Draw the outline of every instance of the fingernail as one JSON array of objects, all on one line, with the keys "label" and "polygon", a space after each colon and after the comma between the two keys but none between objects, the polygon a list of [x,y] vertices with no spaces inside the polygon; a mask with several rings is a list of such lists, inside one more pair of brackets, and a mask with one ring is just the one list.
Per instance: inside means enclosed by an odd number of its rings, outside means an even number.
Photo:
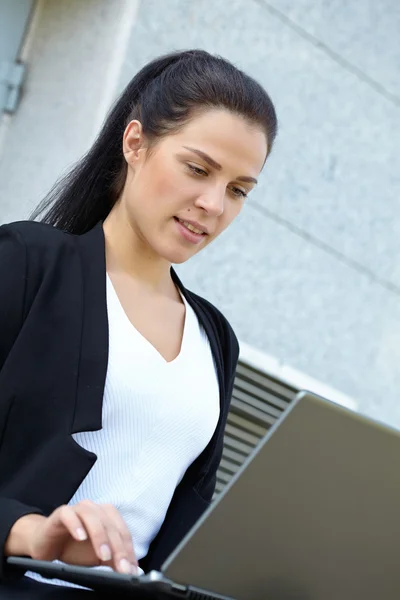
[{"label": "fingernail", "polygon": [[78,528],[76,531],[77,536],[80,541],[83,541],[87,539],[87,535],[83,528]]},{"label": "fingernail", "polygon": [[101,558],[103,561],[110,561],[112,556],[110,548],[107,544],[103,544],[100,548],[100,552]]},{"label": "fingernail", "polygon": [[120,568],[120,569],[123,573],[132,574],[132,566],[127,559],[121,559],[119,564]]}]

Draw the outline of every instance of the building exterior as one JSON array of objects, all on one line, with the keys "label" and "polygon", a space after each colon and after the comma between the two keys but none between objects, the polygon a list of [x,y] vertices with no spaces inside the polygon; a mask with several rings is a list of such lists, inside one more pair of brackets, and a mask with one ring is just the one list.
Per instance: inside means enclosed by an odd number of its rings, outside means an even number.
[{"label": "building exterior", "polygon": [[[396,147],[400,136],[400,12],[397,0],[371,2],[262,0],[162,0],[0,0],[0,171],[0,223],[27,218],[54,180],[82,155],[93,140],[112,101],[138,69],[151,58],[171,50],[198,47],[223,55],[263,83],[276,104],[281,130],[273,153],[268,162],[258,190],[252,194],[240,217],[218,241],[178,270],[187,287],[209,298],[228,316],[243,345],[230,427],[237,425],[247,435],[260,435],[278,415],[299,388],[306,387],[397,427],[400,423],[400,204],[400,155]],[[246,440],[232,430],[235,443],[227,450],[245,452]],[[240,464],[238,456],[228,452],[227,459]]]}]

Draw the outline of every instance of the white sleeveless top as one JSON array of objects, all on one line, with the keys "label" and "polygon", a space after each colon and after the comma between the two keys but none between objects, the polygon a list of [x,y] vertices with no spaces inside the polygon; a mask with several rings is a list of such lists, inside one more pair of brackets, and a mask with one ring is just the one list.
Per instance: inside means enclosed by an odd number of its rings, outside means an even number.
[{"label": "white sleeveless top", "polygon": [[[75,441],[98,457],[96,462],[70,501],[71,506],[87,498],[97,503],[111,503],[119,510],[131,533],[137,558],[145,557],[150,544],[160,529],[176,487],[190,465],[206,447],[216,428],[220,412],[218,379],[207,335],[200,326],[195,313],[182,295],[186,310],[183,338],[180,353],[172,362],[167,362],[130,322],[120,303],[111,281],[107,275],[107,303],[109,326],[109,356],[103,403],[102,430],[73,434]],[[58,580],[46,580],[32,573],[26,575],[41,581],[70,585]]]}]

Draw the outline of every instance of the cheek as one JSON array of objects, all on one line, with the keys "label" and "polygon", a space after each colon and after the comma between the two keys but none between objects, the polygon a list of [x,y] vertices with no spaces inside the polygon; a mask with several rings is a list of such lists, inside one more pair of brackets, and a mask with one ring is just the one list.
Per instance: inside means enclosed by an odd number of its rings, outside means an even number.
[{"label": "cheek", "polygon": [[143,222],[148,221],[153,223],[173,211],[173,203],[176,198],[176,186],[171,181],[171,177],[168,177],[163,173],[154,169],[150,175],[147,174],[134,182],[133,187],[134,209],[137,215]]},{"label": "cheek", "polygon": [[182,191],[174,178],[169,175],[169,176],[159,172],[157,175],[152,175],[147,184],[147,189],[144,190],[144,198],[150,196],[149,201],[155,206],[161,207],[168,212],[168,208],[175,203]]}]

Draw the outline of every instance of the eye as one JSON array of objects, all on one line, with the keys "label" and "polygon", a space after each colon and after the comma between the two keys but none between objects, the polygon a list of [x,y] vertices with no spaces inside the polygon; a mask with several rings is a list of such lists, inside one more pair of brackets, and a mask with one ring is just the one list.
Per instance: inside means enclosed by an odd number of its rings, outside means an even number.
[{"label": "eye", "polygon": [[239,188],[235,187],[230,188],[230,189],[232,193],[235,197],[243,198],[243,199],[247,198],[248,194],[243,190]]},{"label": "eye", "polygon": [[187,166],[191,173],[196,176],[207,176],[208,174],[207,172],[200,168],[196,166],[189,164],[187,164]]}]

